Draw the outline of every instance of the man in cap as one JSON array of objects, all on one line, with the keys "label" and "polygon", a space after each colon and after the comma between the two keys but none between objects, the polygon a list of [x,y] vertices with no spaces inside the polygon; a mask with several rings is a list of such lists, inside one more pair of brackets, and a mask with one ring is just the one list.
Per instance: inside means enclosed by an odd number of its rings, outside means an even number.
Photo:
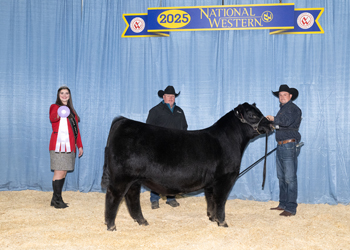
[{"label": "man in cap", "polygon": [[279,91],[273,92],[273,95],[279,98],[280,105],[280,109],[275,117],[270,115],[266,116],[267,119],[273,122],[276,129],[276,140],[278,144],[277,146],[276,161],[277,176],[279,180],[280,195],[279,198],[279,206],[270,209],[284,211],[279,215],[284,216],[291,216],[296,215],[298,186],[297,181],[297,157],[300,152],[300,148],[296,146],[300,142],[301,136],[298,131],[301,121],[301,117],[302,113],[299,107],[292,102],[294,100],[298,97],[298,90],[294,88],[289,88],[288,85],[281,85]]},{"label": "man in cap", "polygon": [[[188,125],[183,111],[180,107],[175,104],[175,99],[180,93],[180,92],[176,94],[173,86],[167,86],[165,90],[158,90],[158,96],[163,99],[161,102],[150,110],[147,118],[146,123],[158,126],[175,129],[183,130],[187,130]],[[158,193],[151,191],[151,195],[150,200],[152,209],[156,209],[159,208],[159,201],[160,197]],[[166,204],[168,204],[173,207],[181,205],[176,201],[175,196],[167,196],[167,200]]]}]

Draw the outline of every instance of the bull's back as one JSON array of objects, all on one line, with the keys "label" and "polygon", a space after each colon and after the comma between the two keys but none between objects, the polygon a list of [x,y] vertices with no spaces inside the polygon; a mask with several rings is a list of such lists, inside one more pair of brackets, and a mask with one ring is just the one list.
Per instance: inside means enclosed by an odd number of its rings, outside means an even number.
[{"label": "bull's back", "polygon": [[187,131],[165,128],[125,119],[115,123],[113,130],[113,135],[110,135],[110,140],[109,145],[116,155],[125,156],[136,157],[136,155],[145,157],[149,160],[161,164],[170,164],[181,163],[186,160],[189,161],[200,161],[205,158],[212,160],[221,153],[219,140],[208,133],[204,130],[194,131]]},{"label": "bull's back", "polygon": [[113,126],[113,135],[110,135],[110,139],[109,146],[116,162],[116,170],[121,174],[135,175],[133,177],[156,182],[159,181],[163,185],[171,185],[172,181],[178,183],[179,179],[188,186],[188,184],[195,185],[212,177],[221,161],[222,151],[219,141],[205,130],[193,131],[186,131],[163,128],[130,120],[125,118],[115,122]]}]

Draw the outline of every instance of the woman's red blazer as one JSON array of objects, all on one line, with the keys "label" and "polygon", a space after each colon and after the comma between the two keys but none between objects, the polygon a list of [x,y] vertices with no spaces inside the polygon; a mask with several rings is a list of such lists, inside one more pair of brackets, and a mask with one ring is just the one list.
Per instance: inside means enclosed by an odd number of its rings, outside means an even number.
[{"label": "woman's red blazer", "polygon": [[[60,106],[56,104],[52,104],[50,107],[50,121],[52,125],[53,132],[52,132],[50,141],[49,150],[55,150],[57,139],[58,132],[60,120],[60,118],[57,113],[59,107]],[[69,120],[68,123],[68,131],[69,135],[70,145],[75,145],[75,140],[73,131],[70,125]],[[78,132],[77,140],[76,141],[76,145],[78,148],[83,147],[81,139],[79,127],[77,122]],[[75,146],[71,146],[72,151],[76,153],[76,148]],[[75,114],[75,118],[78,122],[77,115],[76,116]]]}]

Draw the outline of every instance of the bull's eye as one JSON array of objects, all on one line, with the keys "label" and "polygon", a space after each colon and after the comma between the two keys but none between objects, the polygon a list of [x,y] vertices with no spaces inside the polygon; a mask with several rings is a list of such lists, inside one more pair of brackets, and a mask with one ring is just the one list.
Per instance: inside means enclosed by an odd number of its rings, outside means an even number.
[{"label": "bull's eye", "polygon": [[240,112],[236,111],[236,115],[240,114],[238,113]]},{"label": "bull's eye", "polygon": [[249,117],[253,119],[257,119],[258,117],[257,116],[253,114],[249,114]]}]

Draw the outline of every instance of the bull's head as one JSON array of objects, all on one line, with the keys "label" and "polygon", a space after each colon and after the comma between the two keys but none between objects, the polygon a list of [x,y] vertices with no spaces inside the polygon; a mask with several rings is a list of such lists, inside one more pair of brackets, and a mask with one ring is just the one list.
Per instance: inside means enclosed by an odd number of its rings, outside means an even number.
[{"label": "bull's head", "polygon": [[273,129],[271,124],[272,122],[267,119],[256,106],[255,102],[251,105],[247,103],[243,103],[235,108],[234,111],[235,116],[243,123],[245,123],[251,126],[258,134],[262,134],[269,133],[273,131]]}]

